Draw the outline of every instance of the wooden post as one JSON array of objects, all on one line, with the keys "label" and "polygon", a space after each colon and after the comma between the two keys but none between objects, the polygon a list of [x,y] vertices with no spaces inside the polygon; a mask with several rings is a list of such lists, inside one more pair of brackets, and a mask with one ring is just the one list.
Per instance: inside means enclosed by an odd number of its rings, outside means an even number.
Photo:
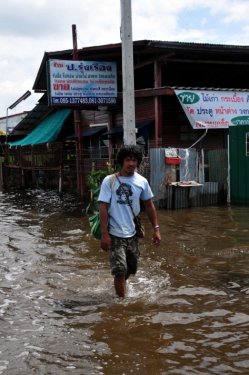
[{"label": "wooden post", "polygon": [[[24,170],[25,169],[21,168],[21,187],[24,188],[25,188],[25,181]],[[32,176],[33,174],[33,169],[32,171]]]},{"label": "wooden post", "polygon": [[[81,198],[83,197],[85,188],[85,183],[83,173],[83,165],[82,167],[83,159],[83,149],[81,139],[81,111],[79,110],[74,110],[74,124],[75,132],[77,136],[76,147],[76,162],[77,184],[77,191]],[[77,38],[76,29],[76,25],[72,25],[73,48],[73,60],[77,60],[78,58]]]},{"label": "wooden post", "polygon": [[[157,148],[161,146],[162,142],[162,110],[161,97],[157,95],[156,95],[154,100],[155,112],[155,147]],[[154,63],[154,86],[156,89],[160,87],[161,87],[161,80],[162,82],[161,75],[161,67],[160,63],[156,60]]]},{"label": "wooden post", "polygon": [[59,194],[63,193],[62,192],[62,168],[60,168],[59,171]]}]

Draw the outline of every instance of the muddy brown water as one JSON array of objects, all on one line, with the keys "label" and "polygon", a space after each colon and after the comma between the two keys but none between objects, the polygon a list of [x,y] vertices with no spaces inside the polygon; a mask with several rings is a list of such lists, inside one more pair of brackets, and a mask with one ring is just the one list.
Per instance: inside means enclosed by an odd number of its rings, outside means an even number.
[{"label": "muddy brown water", "polygon": [[89,236],[87,222],[81,215],[74,201],[68,195],[60,199],[55,192],[36,191],[21,193],[0,193],[0,226],[1,230],[0,257],[0,374],[11,375],[62,375],[71,374],[75,375],[182,374],[249,374],[249,222],[248,207],[210,207],[173,211],[159,210],[159,218],[163,240],[160,248],[154,248],[151,242],[150,228],[147,219],[143,216],[147,231],[146,240],[142,241],[140,265],[137,275],[129,280],[126,300],[121,301],[115,297],[112,278],[110,274],[107,254],[99,249],[99,243]]}]

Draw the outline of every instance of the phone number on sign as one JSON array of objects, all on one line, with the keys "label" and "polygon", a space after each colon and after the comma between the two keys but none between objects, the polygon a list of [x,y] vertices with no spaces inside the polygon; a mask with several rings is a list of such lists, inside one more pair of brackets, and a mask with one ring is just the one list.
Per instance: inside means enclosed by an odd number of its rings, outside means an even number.
[{"label": "phone number on sign", "polygon": [[61,104],[70,105],[93,104],[116,104],[117,99],[115,98],[54,98],[53,96],[52,100],[52,104],[56,105],[57,104],[63,105]]}]

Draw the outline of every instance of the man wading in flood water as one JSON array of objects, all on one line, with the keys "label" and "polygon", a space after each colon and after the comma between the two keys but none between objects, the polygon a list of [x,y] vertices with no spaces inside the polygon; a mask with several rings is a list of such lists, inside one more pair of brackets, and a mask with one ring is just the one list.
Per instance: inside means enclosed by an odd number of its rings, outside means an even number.
[{"label": "man wading in flood water", "polygon": [[117,161],[121,168],[119,173],[105,177],[101,185],[100,193],[98,198],[101,227],[101,248],[106,251],[110,250],[110,262],[112,275],[114,276],[114,285],[116,293],[119,297],[125,298],[125,289],[126,281],[132,273],[134,276],[137,270],[139,254],[138,238],[136,235],[133,212],[137,216],[140,211],[140,199],[144,202],[145,210],[152,225],[153,231],[152,240],[155,245],[159,245],[161,239],[156,210],[153,201],[152,203],[153,194],[147,180],[135,171],[142,161],[142,152],[138,146],[125,146],[118,151]]}]

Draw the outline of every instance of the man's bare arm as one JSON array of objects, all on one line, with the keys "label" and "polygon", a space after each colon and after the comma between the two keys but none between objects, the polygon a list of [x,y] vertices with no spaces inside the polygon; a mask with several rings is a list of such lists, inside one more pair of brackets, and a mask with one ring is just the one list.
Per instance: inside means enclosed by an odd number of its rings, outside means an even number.
[{"label": "man's bare arm", "polygon": [[108,250],[111,243],[111,239],[110,236],[108,232],[108,221],[109,219],[108,214],[108,210],[109,204],[104,202],[100,202],[99,205],[100,220],[101,230],[101,248],[106,251]]}]

